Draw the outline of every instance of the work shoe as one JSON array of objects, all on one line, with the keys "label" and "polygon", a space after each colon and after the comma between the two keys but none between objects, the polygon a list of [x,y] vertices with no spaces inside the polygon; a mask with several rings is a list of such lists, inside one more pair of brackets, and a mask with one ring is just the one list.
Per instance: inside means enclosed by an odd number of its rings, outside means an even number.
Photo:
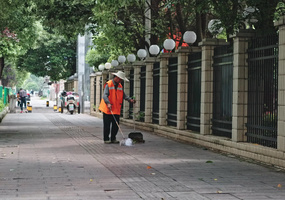
[{"label": "work shoe", "polygon": [[112,140],[111,143],[116,143],[116,144],[120,143],[120,142],[116,140]]},{"label": "work shoe", "polygon": [[111,144],[111,141],[104,141],[105,144]]}]

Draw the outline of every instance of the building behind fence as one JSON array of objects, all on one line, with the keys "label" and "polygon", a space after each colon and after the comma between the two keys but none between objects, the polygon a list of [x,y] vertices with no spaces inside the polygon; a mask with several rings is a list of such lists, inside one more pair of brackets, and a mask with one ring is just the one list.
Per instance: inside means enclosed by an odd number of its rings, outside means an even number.
[{"label": "building behind fence", "polygon": [[285,16],[274,24],[279,28],[279,35],[272,35],[260,38],[255,37],[253,30],[242,30],[233,37],[233,43],[228,43],[223,40],[213,38],[205,39],[199,43],[199,47],[181,47],[174,53],[165,53],[156,58],[150,57],[145,60],[136,62],[131,65],[123,65],[116,69],[95,73],[90,76],[91,94],[91,115],[102,117],[98,107],[102,95],[103,85],[115,70],[123,70],[130,81],[123,83],[126,93],[136,97],[137,102],[134,106],[127,104],[123,104],[122,123],[131,123],[134,116],[137,127],[166,136],[249,158],[270,164],[285,167],[285,38]]}]

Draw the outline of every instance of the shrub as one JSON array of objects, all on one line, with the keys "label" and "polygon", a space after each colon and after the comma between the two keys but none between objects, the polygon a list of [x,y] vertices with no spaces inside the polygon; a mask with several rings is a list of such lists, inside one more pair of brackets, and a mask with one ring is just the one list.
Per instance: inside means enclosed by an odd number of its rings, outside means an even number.
[{"label": "shrub", "polygon": [[4,110],[5,106],[2,98],[0,101],[0,112],[2,112]]}]

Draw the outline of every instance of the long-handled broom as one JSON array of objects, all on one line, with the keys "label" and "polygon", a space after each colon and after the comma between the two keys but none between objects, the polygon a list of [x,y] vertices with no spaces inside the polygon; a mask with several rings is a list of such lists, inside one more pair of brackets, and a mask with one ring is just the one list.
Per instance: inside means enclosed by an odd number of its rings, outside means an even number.
[{"label": "long-handled broom", "polygon": [[120,142],[120,146],[132,146],[133,144],[133,140],[130,138],[128,138],[126,139],[120,127],[118,122],[115,117],[112,111],[113,110],[110,110],[113,117],[116,123],[123,138]]}]

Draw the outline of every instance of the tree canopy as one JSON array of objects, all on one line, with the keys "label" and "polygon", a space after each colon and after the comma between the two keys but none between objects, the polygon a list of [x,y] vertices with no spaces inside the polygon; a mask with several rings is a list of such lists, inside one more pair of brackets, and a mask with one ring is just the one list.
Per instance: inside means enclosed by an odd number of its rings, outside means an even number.
[{"label": "tree canopy", "polygon": [[[75,65],[76,39],[78,34],[84,34],[87,30],[93,34],[93,44],[92,49],[87,55],[87,61],[90,66],[96,66],[104,59],[108,60],[115,59],[122,54],[135,53],[140,48],[146,49],[153,44],[157,44],[162,48],[163,41],[167,38],[173,38],[181,45],[183,41],[182,35],[186,31],[195,31],[197,36],[196,46],[203,38],[212,37],[208,29],[208,24],[211,19],[219,19],[220,23],[215,28],[223,27],[227,38],[232,34],[243,28],[253,28],[257,33],[264,34],[277,32],[272,22],[285,13],[284,0],[183,0],[95,0],[29,0],[25,1],[17,0],[13,1],[3,0],[0,3],[2,10],[0,14],[0,79],[4,65],[4,58],[8,60],[7,64],[14,64],[10,60],[16,61],[15,57],[20,59],[15,64],[19,70],[27,70],[39,76],[49,75],[55,80],[67,77],[75,72]],[[39,22],[45,31],[39,30]],[[151,27],[145,26],[150,21]]]},{"label": "tree canopy", "polygon": [[37,44],[34,48],[30,48],[25,55],[19,56],[18,63],[18,67],[25,70],[30,72],[35,75],[40,76],[44,76],[48,75],[52,80],[56,81],[67,78],[76,72],[76,40],[67,40],[63,37],[56,34],[50,33],[42,29],[40,35],[35,43]]}]

